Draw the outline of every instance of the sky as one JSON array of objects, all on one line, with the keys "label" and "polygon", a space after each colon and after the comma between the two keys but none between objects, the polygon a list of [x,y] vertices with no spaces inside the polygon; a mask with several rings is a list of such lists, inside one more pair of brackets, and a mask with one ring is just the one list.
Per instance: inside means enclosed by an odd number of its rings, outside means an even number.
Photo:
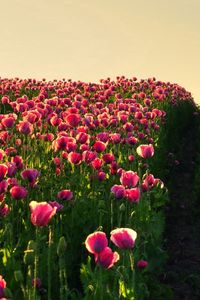
[{"label": "sky", "polygon": [[131,78],[135,76],[139,79],[154,77],[158,80],[177,83],[192,93],[195,101],[200,104],[200,0],[58,0],[0,0],[0,77],[5,78],[11,78],[15,77],[40,79],[44,78],[48,80],[57,79],[66,79],[79,80],[87,82],[99,82],[99,79],[109,77],[113,79],[121,75]]}]

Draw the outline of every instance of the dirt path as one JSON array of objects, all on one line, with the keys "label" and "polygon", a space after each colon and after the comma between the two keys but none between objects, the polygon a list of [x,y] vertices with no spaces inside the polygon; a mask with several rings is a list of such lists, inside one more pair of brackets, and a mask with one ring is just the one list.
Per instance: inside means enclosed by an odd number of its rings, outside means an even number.
[{"label": "dirt path", "polygon": [[182,151],[180,163],[170,175],[171,179],[169,180],[173,183],[170,189],[170,204],[167,208],[166,219],[166,245],[169,256],[166,273],[164,276],[164,282],[171,287],[174,295],[174,300],[196,300],[200,299],[200,216],[199,218],[200,210],[200,199],[197,198],[193,188],[194,184],[196,150],[195,143],[196,138],[194,126],[187,130],[182,141]]}]

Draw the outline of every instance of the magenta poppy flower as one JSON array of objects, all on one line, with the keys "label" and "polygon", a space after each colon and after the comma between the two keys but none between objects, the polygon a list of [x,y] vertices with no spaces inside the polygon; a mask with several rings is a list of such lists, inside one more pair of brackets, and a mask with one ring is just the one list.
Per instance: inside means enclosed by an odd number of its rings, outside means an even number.
[{"label": "magenta poppy flower", "polygon": [[98,153],[99,153],[103,152],[106,148],[106,143],[105,143],[101,141],[96,141],[93,146],[93,149]]},{"label": "magenta poppy flower", "polygon": [[12,197],[13,198],[18,200],[23,199],[27,196],[28,192],[25,187],[17,185],[15,186],[14,186],[10,189],[10,193]]},{"label": "magenta poppy flower", "polygon": [[68,155],[68,161],[72,164],[78,165],[79,164],[82,162],[82,154],[80,153],[74,152],[70,152]]},{"label": "magenta poppy flower", "polygon": [[125,197],[126,193],[125,191],[126,191],[124,186],[122,185],[114,185],[113,187],[112,185],[111,192],[115,195],[116,199],[120,199],[124,197]]},{"label": "magenta poppy flower", "polygon": [[8,183],[7,180],[2,180],[0,183],[0,194],[5,193],[6,192],[8,187]]},{"label": "magenta poppy flower", "polygon": [[108,245],[108,241],[105,233],[100,231],[97,231],[87,236],[85,243],[86,248],[89,252],[93,254],[97,254],[103,251]]},{"label": "magenta poppy flower", "polygon": [[8,169],[8,167],[4,164],[0,164],[0,181],[2,181],[7,173]]},{"label": "magenta poppy flower", "polygon": [[106,178],[106,173],[104,171],[100,170],[99,171],[97,175],[98,180],[100,181],[104,181]]},{"label": "magenta poppy flower", "polygon": [[8,205],[6,204],[4,204],[0,206],[0,216],[4,217],[8,215],[10,211],[10,209]]},{"label": "magenta poppy flower", "polygon": [[40,172],[36,169],[27,169],[21,172],[21,174],[22,178],[28,180],[31,186],[33,186],[35,183],[40,174]]},{"label": "magenta poppy flower", "polygon": [[96,170],[102,169],[101,168],[103,164],[103,160],[97,157],[91,162],[92,167]]},{"label": "magenta poppy flower", "polygon": [[107,164],[110,164],[115,161],[115,156],[111,153],[106,153],[105,154],[104,153],[102,157],[103,161]]},{"label": "magenta poppy flower", "polygon": [[139,178],[139,177],[136,172],[130,171],[123,171],[120,178],[120,181],[123,186],[130,188],[134,187],[138,184]]},{"label": "magenta poppy flower", "polygon": [[103,268],[108,269],[112,267],[118,261],[120,257],[118,253],[117,252],[113,252],[111,248],[107,247],[100,252],[101,253],[95,254],[95,262],[103,267]]},{"label": "magenta poppy flower", "polygon": [[86,133],[84,132],[79,132],[76,136],[77,143],[78,141],[80,144],[84,144],[89,143],[90,136]]},{"label": "magenta poppy flower", "polygon": [[71,113],[73,114],[70,114],[65,117],[65,121],[72,127],[77,127],[80,122],[81,119],[79,114]]},{"label": "magenta poppy flower", "polygon": [[0,161],[2,161],[5,155],[5,154],[4,150],[0,149]]},{"label": "magenta poppy flower", "polygon": [[140,194],[140,189],[138,188],[132,188],[130,189],[126,189],[125,194],[126,192],[126,198],[131,202],[139,202],[141,193]]},{"label": "magenta poppy flower", "polygon": [[106,143],[109,139],[109,133],[107,132],[102,132],[97,134],[97,138],[98,140],[103,142]]},{"label": "magenta poppy flower", "polygon": [[130,249],[134,247],[136,238],[137,238],[137,234],[133,229],[127,228],[118,228],[116,229],[111,231],[111,236],[110,238],[113,243],[118,247],[122,249]]},{"label": "magenta poppy flower", "polygon": [[50,119],[49,123],[50,122],[52,126],[56,126],[55,127],[60,125],[62,121],[62,119],[56,116],[54,116]]},{"label": "magenta poppy flower", "polygon": [[129,161],[131,162],[135,161],[135,159],[134,155],[129,155],[128,158]]},{"label": "magenta poppy flower", "polygon": [[57,212],[58,212],[64,208],[64,206],[56,201],[50,201],[48,202],[53,208],[56,207],[57,208]]},{"label": "magenta poppy flower", "polygon": [[89,150],[87,150],[83,152],[82,156],[84,161],[88,164],[90,164],[97,156],[98,155],[94,152]]},{"label": "magenta poppy flower", "polygon": [[17,172],[17,168],[15,163],[11,162],[7,162],[6,164],[8,168],[7,175],[8,177],[12,177],[15,176],[16,172]]},{"label": "magenta poppy flower", "polygon": [[143,269],[147,267],[148,266],[148,262],[144,260],[140,260],[137,262],[137,266],[139,269]]},{"label": "magenta poppy flower", "polygon": [[33,132],[33,124],[32,124],[27,121],[19,121],[19,122],[16,126],[19,132],[26,135],[34,133]]},{"label": "magenta poppy flower", "polygon": [[38,278],[33,278],[32,281],[32,286],[37,287],[35,288],[40,288],[42,284],[42,283],[41,279],[37,277]]},{"label": "magenta poppy flower", "polygon": [[14,124],[15,120],[15,118],[10,116],[6,116],[8,117],[3,118],[2,123],[5,128],[12,128]]},{"label": "magenta poppy flower", "polygon": [[73,193],[69,190],[65,189],[67,190],[60,190],[62,191],[58,192],[57,197],[59,199],[69,201],[73,198]]},{"label": "magenta poppy flower", "polygon": [[113,144],[116,144],[120,143],[121,139],[121,135],[118,133],[112,133],[114,134],[110,134],[110,139]]},{"label": "magenta poppy flower", "polygon": [[154,154],[154,148],[152,144],[146,145],[143,144],[143,145],[138,146],[136,150],[137,154],[143,158],[149,158],[153,156]]},{"label": "magenta poppy flower", "polygon": [[60,136],[62,137],[56,139],[56,140],[53,141],[52,146],[55,150],[55,151],[62,150],[66,150],[68,141],[68,137],[64,136]]},{"label": "magenta poppy flower", "polygon": [[119,168],[119,166],[116,161],[112,161],[114,162],[111,162],[109,169],[110,169],[110,173],[113,175],[117,174],[117,172]]},{"label": "magenta poppy flower", "polygon": [[2,276],[1,274],[0,277],[0,298],[3,298],[5,295],[6,282]]},{"label": "magenta poppy flower", "polygon": [[23,169],[24,165],[23,162],[23,158],[21,156],[17,155],[13,157],[12,156],[11,161],[13,164],[14,162],[18,170],[19,169]]},{"label": "magenta poppy flower", "polygon": [[155,177],[151,174],[150,174],[146,176],[142,183],[142,188],[144,192],[152,188],[158,184],[159,181],[160,183],[160,180],[156,178],[153,178]]},{"label": "magenta poppy flower", "polygon": [[51,219],[56,213],[57,209],[55,206],[53,207],[49,204],[46,202],[41,202],[39,203],[35,201],[31,201],[29,204],[29,205],[31,212],[31,221],[33,225],[38,226],[44,226],[48,225],[48,224]]}]

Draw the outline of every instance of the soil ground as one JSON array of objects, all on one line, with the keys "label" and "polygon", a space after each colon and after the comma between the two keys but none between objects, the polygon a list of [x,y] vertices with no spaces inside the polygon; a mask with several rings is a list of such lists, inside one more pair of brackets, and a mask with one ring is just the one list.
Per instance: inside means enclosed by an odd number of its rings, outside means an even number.
[{"label": "soil ground", "polygon": [[169,257],[164,276],[164,283],[171,287],[174,300],[196,300],[200,299],[200,217],[200,203],[194,188],[195,173],[197,169],[195,161],[197,155],[196,151],[196,139],[198,138],[194,127],[191,126],[187,131],[181,142],[181,153],[180,164],[175,167],[170,173],[170,182],[171,182],[169,191],[170,203],[166,210],[166,224],[165,243]]}]

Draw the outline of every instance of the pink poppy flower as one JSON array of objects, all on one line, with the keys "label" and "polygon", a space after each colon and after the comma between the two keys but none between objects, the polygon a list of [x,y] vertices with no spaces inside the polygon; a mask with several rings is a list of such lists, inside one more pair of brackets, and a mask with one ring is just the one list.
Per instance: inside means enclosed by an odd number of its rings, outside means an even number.
[{"label": "pink poppy flower", "polygon": [[13,157],[12,156],[11,161],[13,164],[14,162],[18,170],[19,169],[23,169],[24,165],[23,162],[23,158],[21,156],[17,155]]},{"label": "pink poppy flower", "polygon": [[48,202],[53,208],[56,207],[57,208],[57,212],[58,212],[64,208],[64,206],[56,201],[50,201]]},{"label": "pink poppy flower", "polygon": [[0,194],[5,193],[6,192],[8,187],[8,183],[7,180],[2,180],[0,183]]},{"label": "pink poppy flower", "polygon": [[5,154],[4,150],[0,149],[0,161],[2,161],[5,155]]},{"label": "pink poppy flower", "polygon": [[110,240],[118,247],[122,249],[129,249],[134,247],[136,238],[137,238],[137,234],[133,229],[127,228],[118,228],[116,229],[111,231],[111,235]]},{"label": "pink poppy flower", "polygon": [[101,168],[103,164],[103,160],[97,157],[91,162],[92,167],[96,170],[102,169]]},{"label": "pink poppy flower", "polygon": [[136,150],[137,154],[143,158],[149,158],[153,156],[154,154],[154,148],[152,144],[146,145],[142,144],[144,145],[140,145],[139,148],[138,146]]},{"label": "pink poppy flower", "polygon": [[100,231],[97,231],[87,236],[85,243],[86,248],[89,252],[93,254],[97,254],[103,251],[108,245],[108,241],[105,233]]},{"label": "pink poppy flower", "polygon": [[117,252],[113,252],[111,248],[107,247],[100,252],[101,253],[95,254],[95,262],[103,267],[103,268],[108,269],[112,267],[118,261],[120,257],[118,253]]},{"label": "pink poppy flower", "polygon": [[104,142],[100,141],[96,141],[94,145],[93,144],[93,149],[98,153],[103,152],[106,148],[106,144]]},{"label": "pink poppy flower", "polygon": [[130,134],[129,132],[126,140],[125,138],[126,143],[128,143],[130,145],[136,145],[134,144],[138,143],[138,139],[134,136],[132,135],[132,131]]},{"label": "pink poppy flower", "polygon": [[120,179],[121,184],[126,187],[130,188],[134,187],[138,184],[139,178],[139,177],[136,172],[134,172],[130,170],[131,171],[122,171],[122,173]]},{"label": "pink poppy flower", "polygon": [[83,152],[82,157],[83,157],[83,161],[84,161],[88,164],[90,164],[97,156],[98,155],[94,152],[89,150],[87,150]]},{"label": "pink poppy flower", "polygon": [[73,113],[68,115],[63,119],[72,127],[77,127],[80,122],[81,119],[79,114],[78,114]]},{"label": "pink poppy flower", "polygon": [[11,162],[7,162],[6,164],[8,168],[7,176],[10,177],[14,177],[17,171],[17,168],[15,163]]},{"label": "pink poppy flower", "polygon": [[121,135],[118,133],[112,133],[114,134],[110,134],[110,139],[113,144],[116,144],[120,143],[121,139]]},{"label": "pink poppy flower", "polygon": [[103,142],[106,143],[109,139],[109,133],[107,132],[102,132],[97,134],[97,138],[98,140]]},{"label": "pink poppy flower", "polygon": [[63,137],[57,138],[57,139],[53,141],[52,146],[55,150],[55,151],[60,150],[66,150],[67,142],[68,142],[68,138],[64,136],[61,136]]},{"label": "pink poppy flower", "polygon": [[82,162],[82,154],[80,153],[74,152],[70,152],[68,155],[68,161],[72,164],[78,165],[79,164]]},{"label": "pink poppy flower", "polygon": [[116,199],[120,199],[124,197],[125,197],[126,193],[125,191],[126,191],[124,186],[122,185],[114,185],[113,187],[112,185],[111,192],[115,195]]},{"label": "pink poppy flower", "polygon": [[3,298],[5,295],[6,282],[2,276],[1,274],[0,277],[0,298]]},{"label": "pink poppy flower", "polygon": [[16,127],[20,133],[28,135],[28,134],[32,134],[33,132],[33,124],[32,124],[27,121],[19,121],[19,122],[16,126]]},{"label": "pink poppy flower", "polygon": [[106,173],[104,171],[100,170],[99,171],[97,177],[99,181],[104,181],[106,178]]},{"label": "pink poppy flower", "polygon": [[31,212],[31,221],[33,225],[38,226],[47,226],[52,217],[56,214],[57,208],[52,206],[46,202],[41,202],[39,203],[35,201],[31,201],[29,204],[29,205]]},{"label": "pink poppy flower", "polygon": [[4,164],[0,164],[0,181],[2,181],[7,173],[8,169],[8,167]]},{"label": "pink poppy flower", "polygon": [[27,169],[21,172],[21,174],[22,178],[28,180],[31,186],[34,186],[35,183],[40,174],[40,172],[36,169]]},{"label": "pink poppy flower", "polygon": [[135,159],[134,155],[129,155],[128,158],[129,161],[131,162],[135,161]]},{"label": "pink poppy flower", "polygon": [[69,201],[73,198],[73,193],[69,190],[65,189],[67,190],[60,190],[62,191],[58,192],[57,197],[59,199]]},{"label": "pink poppy flower", "polygon": [[4,217],[8,215],[10,211],[10,209],[8,205],[7,204],[3,204],[3,207],[1,204],[0,209],[0,216]]},{"label": "pink poppy flower", "polygon": [[148,262],[144,260],[140,260],[137,262],[137,266],[139,269],[143,269],[147,267],[148,266]]},{"label": "pink poppy flower", "polygon": [[132,189],[127,189],[126,192],[126,198],[131,202],[139,202],[140,198],[140,189],[138,188],[130,188]]},{"label": "pink poppy flower", "polygon": [[27,196],[28,192],[25,187],[17,185],[15,186],[14,186],[10,189],[10,193],[12,197],[13,198],[19,200],[19,199],[23,199]]},{"label": "pink poppy flower", "polygon": [[113,175],[117,174],[117,172],[119,168],[119,166],[116,161],[112,161],[114,162],[111,162],[110,167],[110,173]]},{"label": "pink poppy flower", "polygon": [[80,150],[80,151],[84,152],[85,151],[90,149],[88,148],[90,148],[88,144],[81,144],[79,148]]},{"label": "pink poppy flower", "polygon": [[86,133],[84,132],[79,132],[76,137],[77,142],[81,143],[79,144],[84,144],[89,143],[90,136]]},{"label": "pink poppy flower", "polygon": [[11,117],[8,116],[4,118],[3,117],[2,123],[5,128],[12,128],[14,124],[15,120],[15,118],[10,116]]},{"label": "pink poppy flower", "polygon": [[107,164],[111,164],[113,161],[114,163],[115,157],[112,153],[105,153],[105,155],[104,153],[102,157],[103,161]]},{"label": "pink poppy flower", "polygon": [[38,278],[33,278],[32,281],[32,286],[37,287],[35,288],[40,288],[42,284],[42,283],[41,279],[37,277]]},{"label": "pink poppy flower", "polygon": [[56,116],[53,116],[49,121],[52,126],[56,126],[55,127],[60,125],[62,121],[62,119]]},{"label": "pink poppy flower", "polygon": [[154,177],[152,174],[150,174],[146,176],[142,183],[142,190],[145,192],[150,189],[157,185],[159,181],[160,183],[161,181],[159,179],[155,178]]}]

